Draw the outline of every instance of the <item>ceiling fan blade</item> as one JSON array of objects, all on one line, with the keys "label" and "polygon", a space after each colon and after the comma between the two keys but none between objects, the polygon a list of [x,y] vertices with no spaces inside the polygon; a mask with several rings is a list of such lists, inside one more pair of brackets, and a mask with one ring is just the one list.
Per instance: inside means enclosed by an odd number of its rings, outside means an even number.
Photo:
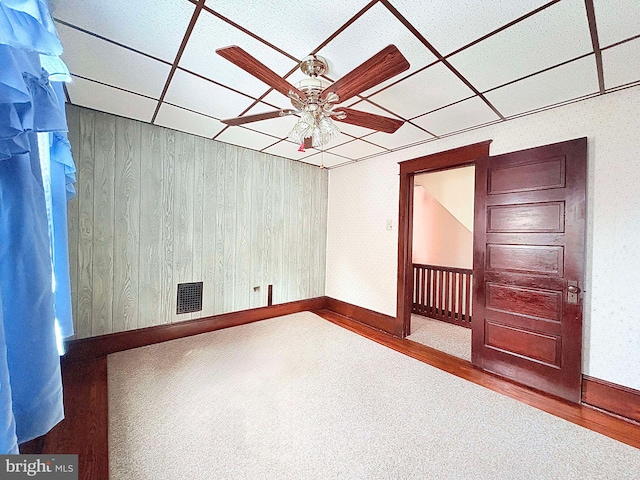
[{"label": "ceiling fan blade", "polygon": [[393,133],[403,125],[404,121],[347,108],[338,107],[331,113],[336,114],[343,112],[347,115],[346,117],[341,119],[332,115],[334,120],[359,126],[387,133]]},{"label": "ceiling fan blade", "polygon": [[395,45],[390,45],[332,84],[323,91],[322,98],[326,99],[327,95],[332,92],[339,96],[339,102],[343,102],[354,96],[375,86],[384,81],[389,79],[410,68],[409,63]]},{"label": "ceiling fan blade", "polygon": [[292,91],[299,95],[303,100],[306,99],[306,95],[252,56],[238,46],[228,46],[216,50],[216,53],[265,83],[274,89],[286,96]]},{"label": "ceiling fan blade", "polygon": [[243,124],[274,118],[290,115],[297,111],[289,109],[285,109],[283,110],[279,110],[263,113],[243,116],[222,120],[220,121],[223,123],[230,126],[235,126]]}]

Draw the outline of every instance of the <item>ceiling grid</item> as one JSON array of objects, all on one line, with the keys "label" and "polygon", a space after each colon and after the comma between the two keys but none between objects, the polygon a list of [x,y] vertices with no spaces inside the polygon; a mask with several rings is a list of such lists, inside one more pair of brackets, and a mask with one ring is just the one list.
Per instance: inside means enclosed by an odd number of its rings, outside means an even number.
[{"label": "ceiling grid", "polygon": [[[304,162],[331,167],[362,160],[490,124],[640,84],[640,3],[635,0],[492,0],[432,0],[427,8],[422,0],[346,0],[329,9],[318,9],[315,0],[274,0],[270,2],[225,0],[127,0],[56,0],[52,10],[74,81],[66,86],[67,102]],[[300,153],[296,144],[287,139],[287,132],[298,119],[294,116],[268,119],[237,126],[226,126],[221,119],[292,108],[288,98],[216,54],[216,49],[236,44],[292,84],[306,77],[297,68],[299,60],[311,53],[327,57],[330,66],[323,78],[332,83],[388,45],[396,45],[411,67],[339,106],[403,121],[399,130],[390,134],[338,121],[342,134],[321,153],[314,147]]]}]

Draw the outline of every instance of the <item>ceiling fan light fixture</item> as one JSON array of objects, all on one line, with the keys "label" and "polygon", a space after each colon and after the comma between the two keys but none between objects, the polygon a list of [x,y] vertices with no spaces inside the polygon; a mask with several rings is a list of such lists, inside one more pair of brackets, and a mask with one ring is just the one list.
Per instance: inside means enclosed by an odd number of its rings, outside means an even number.
[{"label": "ceiling fan light fixture", "polygon": [[302,144],[305,138],[312,138],[312,147],[321,148],[337,137],[341,131],[330,118],[322,115],[318,117],[311,113],[306,111],[301,113],[300,118],[288,135],[290,140],[298,144]]}]

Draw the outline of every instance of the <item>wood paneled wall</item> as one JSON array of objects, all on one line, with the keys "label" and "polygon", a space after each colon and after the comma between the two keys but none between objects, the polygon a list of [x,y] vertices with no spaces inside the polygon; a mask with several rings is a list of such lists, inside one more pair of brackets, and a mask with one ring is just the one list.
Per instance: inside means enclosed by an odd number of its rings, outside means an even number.
[{"label": "wood paneled wall", "polygon": [[[76,339],[263,306],[267,304],[267,286],[272,283],[274,304],[324,295],[327,211],[327,171],[316,167],[140,122],[73,106],[67,106],[70,139],[77,168],[77,198],[69,202],[69,240],[73,305]],[[176,315],[177,283],[204,281],[203,312]]]}]

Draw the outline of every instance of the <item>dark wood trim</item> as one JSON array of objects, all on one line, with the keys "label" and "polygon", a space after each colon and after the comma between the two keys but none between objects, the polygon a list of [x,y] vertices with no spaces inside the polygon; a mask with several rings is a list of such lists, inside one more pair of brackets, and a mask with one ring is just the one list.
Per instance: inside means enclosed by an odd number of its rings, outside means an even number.
[{"label": "dark wood trim", "polygon": [[272,306],[273,304],[273,286],[274,285],[270,284],[268,286],[268,291],[267,306]]},{"label": "dark wood trim", "polygon": [[211,316],[198,319],[131,330],[82,339],[69,341],[66,346],[67,352],[62,359],[63,364],[82,362],[104,357],[109,354],[130,349],[208,332],[299,312],[324,308],[326,297],[318,297],[310,299],[302,300],[269,306]]},{"label": "dark wood trim", "polygon": [[592,406],[634,421],[640,423],[640,391],[589,376],[583,374],[582,387],[582,403]]},{"label": "dark wood trim", "polygon": [[366,308],[361,307],[339,300],[330,297],[326,297],[325,304],[323,308],[371,328],[380,330],[394,336],[401,336],[402,332],[398,327],[399,325],[395,318]]},{"label": "dark wood trim", "polygon": [[205,0],[199,0],[196,5],[188,26],[170,70],[155,110],[150,123],[154,123],[167,92],[170,84],[177,69],[182,55],[187,45],[189,39],[192,33],[198,18],[203,8]]},{"label": "dark wood trim", "polygon": [[585,4],[587,16],[590,32],[593,49],[595,55],[600,94],[605,92],[605,88],[602,55],[599,43],[599,39],[597,31],[596,18],[593,0],[585,0]]},{"label": "dark wood trim", "polygon": [[640,448],[640,425],[622,419],[586,406],[569,402],[532,389],[476,368],[469,362],[406,339],[401,339],[362,324],[328,310],[314,312],[329,321],[376,342],[449,373],[502,394],[536,408],[634,447]]},{"label": "dark wood trim", "polygon": [[400,331],[403,337],[410,334],[410,318],[412,306],[413,284],[412,250],[413,214],[413,178],[416,173],[455,167],[472,164],[475,158],[489,156],[489,147],[492,140],[485,141],[454,149],[405,161],[399,163],[400,167],[398,238],[397,305],[396,327],[393,331]]}]

